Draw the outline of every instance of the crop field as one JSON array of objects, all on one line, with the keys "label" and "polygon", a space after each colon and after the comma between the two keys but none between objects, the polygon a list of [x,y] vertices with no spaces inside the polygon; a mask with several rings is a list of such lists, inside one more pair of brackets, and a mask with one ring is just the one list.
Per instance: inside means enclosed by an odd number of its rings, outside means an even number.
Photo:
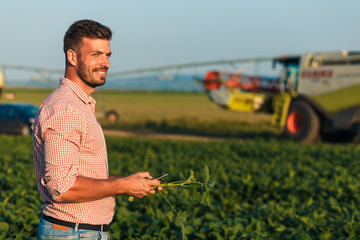
[{"label": "crop field", "polygon": [[[346,144],[324,144],[308,145],[273,139],[254,138],[244,141],[232,140],[211,142],[201,142],[107,137],[110,173],[116,175],[126,175],[139,171],[148,171],[155,177],[169,172],[168,182],[186,179],[193,169],[197,178],[202,179],[204,164],[209,165],[210,177],[217,181],[210,194],[210,205],[203,205],[192,198],[192,192],[183,188],[168,192],[167,198],[178,211],[186,211],[187,215],[183,233],[171,208],[160,194],[152,195],[129,203],[127,196],[117,196],[116,214],[110,228],[111,239],[360,239],[360,214],[359,210],[360,198],[360,146]],[[31,138],[14,136],[0,135],[0,239],[36,239],[37,230],[42,204],[36,185],[36,181],[33,169]]]},{"label": "crop field", "polygon": [[[210,205],[201,204],[199,200],[193,199],[193,191],[182,188],[167,193],[166,198],[179,213],[187,213],[181,216],[184,226],[161,194],[152,195],[130,202],[127,196],[116,196],[117,206],[115,215],[109,232],[113,239],[360,239],[360,146],[354,144],[320,143],[311,145],[295,143],[282,139],[274,128],[270,127],[271,116],[264,114],[251,114],[231,112],[220,108],[209,101],[204,93],[144,92],[104,91],[93,94],[98,103],[97,110],[100,116],[103,110],[115,109],[120,115],[119,123],[111,124],[101,121],[103,127],[137,131],[171,132],[225,137],[228,140],[199,142],[194,141],[106,137],[109,157],[109,170],[111,174],[125,176],[138,171],[148,171],[154,176],[170,173],[165,182],[170,182],[187,179],[193,170],[197,179],[203,179],[204,164],[209,167],[210,175],[216,182],[210,193]],[[31,137],[0,135],[0,239],[36,239],[42,203],[37,187],[33,166]],[[16,99],[10,100],[2,98],[1,101],[28,102],[39,105],[52,90],[46,89],[5,89],[16,94]]]}]

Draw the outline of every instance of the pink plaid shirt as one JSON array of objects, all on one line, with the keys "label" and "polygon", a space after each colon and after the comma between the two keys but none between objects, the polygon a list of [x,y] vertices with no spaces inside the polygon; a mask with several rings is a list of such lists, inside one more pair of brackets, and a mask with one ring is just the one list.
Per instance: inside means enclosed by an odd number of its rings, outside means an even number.
[{"label": "pink plaid shirt", "polygon": [[100,179],[106,179],[109,177],[106,145],[103,133],[95,115],[95,100],[83,92],[81,88],[70,80],[63,78],[60,81],[60,86],[49,95],[41,106],[34,122],[33,148],[35,172],[38,184],[38,188],[44,202],[43,209],[44,214],[58,219],[76,223],[99,224],[109,224],[113,217],[115,210],[115,201],[114,197],[109,197],[94,201],[75,203],[68,202],[58,203],[54,201],[62,196],[66,191],[70,189],[75,182],[77,176],[82,176]]}]

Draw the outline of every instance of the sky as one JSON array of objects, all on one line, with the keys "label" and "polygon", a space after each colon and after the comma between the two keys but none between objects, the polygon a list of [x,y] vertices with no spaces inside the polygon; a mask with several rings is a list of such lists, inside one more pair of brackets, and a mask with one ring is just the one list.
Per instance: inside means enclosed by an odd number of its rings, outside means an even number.
[{"label": "sky", "polygon": [[[82,19],[93,19],[111,28],[113,32],[111,43],[112,56],[110,72],[115,72],[136,69],[194,62],[259,57],[275,57],[284,54],[290,55],[318,51],[360,50],[360,0],[304,0],[300,1],[280,0],[177,0],[139,0],[135,1],[125,0],[105,0],[101,1],[87,0],[64,0],[60,1],[36,0],[1,0],[0,5],[0,64],[20,65],[64,70],[65,61],[62,49],[64,33],[73,22]],[[7,78],[15,79],[18,71],[7,72]]]}]

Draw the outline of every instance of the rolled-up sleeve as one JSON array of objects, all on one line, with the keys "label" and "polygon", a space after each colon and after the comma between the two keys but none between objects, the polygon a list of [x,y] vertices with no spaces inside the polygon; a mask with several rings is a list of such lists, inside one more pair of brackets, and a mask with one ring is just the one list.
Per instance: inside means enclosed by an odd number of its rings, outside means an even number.
[{"label": "rolled-up sleeve", "polygon": [[42,128],[42,137],[44,145],[45,176],[41,179],[41,183],[47,190],[53,200],[56,200],[72,187],[76,180],[79,170],[79,151],[81,143],[82,131],[81,129],[82,123],[79,115],[73,110],[66,108],[64,109],[58,109],[50,113],[43,119]]}]

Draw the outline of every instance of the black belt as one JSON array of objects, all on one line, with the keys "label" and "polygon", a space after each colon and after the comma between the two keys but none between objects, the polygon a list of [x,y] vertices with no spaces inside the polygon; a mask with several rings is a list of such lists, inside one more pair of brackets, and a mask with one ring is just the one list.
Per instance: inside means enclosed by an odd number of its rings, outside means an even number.
[{"label": "black belt", "polygon": [[[107,224],[99,225],[95,225],[79,223],[77,228],[80,229],[90,230],[101,231],[108,231],[108,226]],[[54,218],[49,216],[43,215],[42,218],[49,222],[60,225],[68,227],[75,228],[76,227],[76,223],[69,222],[57,219]]]}]

